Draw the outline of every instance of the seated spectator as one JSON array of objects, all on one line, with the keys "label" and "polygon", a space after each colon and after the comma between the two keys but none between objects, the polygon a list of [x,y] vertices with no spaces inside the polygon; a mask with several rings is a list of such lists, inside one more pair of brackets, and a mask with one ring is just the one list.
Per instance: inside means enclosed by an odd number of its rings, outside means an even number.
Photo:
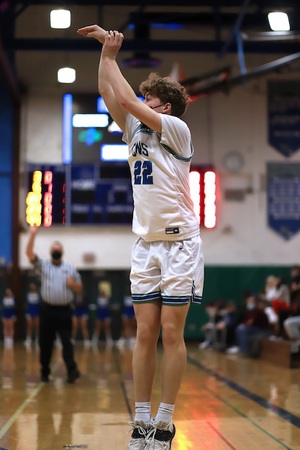
[{"label": "seated spectator", "polygon": [[278,318],[276,332],[277,337],[282,337],[284,333],[283,323],[286,317],[290,307],[290,291],[288,283],[281,277],[277,277],[277,297],[272,300],[272,307]]},{"label": "seated spectator", "polygon": [[293,299],[290,310],[289,315],[289,317],[284,320],[283,325],[286,334],[288,338],[288,339],[295,340],[299,340],[300,342],[300,290],[295,290],[293,295]]},{"label": "seated spectator", "polygon": [[290,294],[289,287],[286,281],[282,277],[278,277],[271,275],[267,277],[264,291],[261,295],[261,299],[265,299],[266,304],[266,308],[265,310],[273,327],[274,334],[281,337],[283,329],[283,322],[285,315],[281,312],[289,310],[290,300]]},{"label": "seated spectator", "polygon": [[291,269],[291,281],[289,286],[290,294],[290,302],[292,310],[294,308],[294,313],[295,311],[295,307],[297,310],[298,301],[299,303],[300,289],[300,266],[294,265]]},{"label": "seated spectator", "polygon": [[[249,295],[246,299],[246,310],[242,319],[242,323],[239,324],[236,329],[236,340],[237,346],[229,348],[226,352],[231,353],[239,353],[250,356],[257,356],[258,351],[257,347],[262,337],[271,335],[271,326],[267,315],[265,309],[264,301],[253,295]],[[251,347],[255,343],[255,349]]]},{"label": "seated spectator", "polygon": [[277,298],[280,302],[280,304],[281,308],[286,309],[290,306],[290,290],[287,281],[281,277],[277,277]]},{"label": "seated spectator", "polygon": [[204,333],[205,339],[199,346],[200,349],[214,348],[216,344],[217,340],[217,330],[216,326],[218,322],[222,319],[221,311],[224,306],[223,300],[219,299],[214,302],[210,302],[205,304],[205,310],[208,316],[208,321],[203,325],[201,329]]},{"label": "seated spectator", "polygon": [[300,342],[300,315],[296,316],[295,316],[287,318],[283,323],[284,328],[287,336],[290,340],[295,340]]},{"label": "seated spectator", "polygon": [[234,301],[228,301],[225,306],[221,313],[222,317],[216,324],[216,345],[219,350],[225,350],[232,347],[236,345],[235,335],[236,329],[241,320],[241,314]]},{"label": "seated spectator", "polygon": [[290,275],[291,273],[291,278],[290,289],[291,295],[292,297],[293,293],[300,290],[300,266],[296,265],[295,265],[291,267]]},{"label": "seated spectator", "polygon": [[265,300],[269,302],[271,305],[272,300],[278,297],[278,289],[277,287],[278,283],[278,279],[277,277],[273,275],[270,275],[266,278],[264,292],[264,296]]}]

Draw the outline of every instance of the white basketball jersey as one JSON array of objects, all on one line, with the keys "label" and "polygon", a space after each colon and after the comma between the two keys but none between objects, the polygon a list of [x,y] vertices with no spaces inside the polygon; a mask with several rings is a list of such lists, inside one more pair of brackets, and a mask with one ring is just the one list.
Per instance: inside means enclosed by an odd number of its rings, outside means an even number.
[{"label": "white basketball jersey", "polygon": [[175,241],[187,239],[199,234],[199,224],[193,208],[193,203],[190,193],[189,179],[190,163],[193,153],[190,131],[185,122],[174,116],[162,114],[162,131],[161,135],[148,128],[133,116],[128,114],[123,140],[128,144],[129,150],[128,160],[131,172],[134,204],[133,223],[132,227],[133,232],[148,242],[166,240]]}]

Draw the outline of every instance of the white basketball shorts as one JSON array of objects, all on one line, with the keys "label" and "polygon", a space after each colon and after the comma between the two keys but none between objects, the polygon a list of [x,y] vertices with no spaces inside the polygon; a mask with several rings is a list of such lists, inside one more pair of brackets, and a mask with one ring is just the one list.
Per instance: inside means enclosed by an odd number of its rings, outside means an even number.
[{"label": "white basketball shorts", "polygon": [[202,299],[203,286],[204,280],[204,263],[201,239],[199,235],[190,239],[179,241],[167,241],[147,242],[140,238],[137,239],[133,246],[132,251],[131,271],[130,275],[132,299],[134,304],[160,300],[165,305],[183,305],[192,302],[200,304]]}]

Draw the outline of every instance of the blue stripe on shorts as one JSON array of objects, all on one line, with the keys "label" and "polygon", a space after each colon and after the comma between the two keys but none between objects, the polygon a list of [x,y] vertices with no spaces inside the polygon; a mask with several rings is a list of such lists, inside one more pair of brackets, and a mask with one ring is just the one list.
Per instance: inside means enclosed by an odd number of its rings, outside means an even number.
[{"label": "blue stripe on shorts", "polygon": [[192,301],[192,302],[196,304],[201,305],[202,301],[202,296],[194,295],[193,294]]},{"label": "blue stripe on shorts", "polygon": [[162,299],[162,303],[163,305],[167,305],[174,306],[185,305],[189,303],[191,299],[191,296],[189,295],[187,296],[163,296]]},{"label": "blue stripe on shorts", "polygon": [[157,301],[157,300],[161,300],[161,296],[160,291],[157,291],[155,292],[143,294],[132,294],[132,299],[133,303],[143,303]]}]

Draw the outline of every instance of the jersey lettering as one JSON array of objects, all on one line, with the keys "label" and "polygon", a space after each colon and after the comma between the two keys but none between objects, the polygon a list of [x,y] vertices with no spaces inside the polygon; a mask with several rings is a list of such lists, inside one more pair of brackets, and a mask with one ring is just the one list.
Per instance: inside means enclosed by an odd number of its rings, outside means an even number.
[{"label": "jersey lettering", "polygon": [[134,144],[132,150],[132,155],[135,156],[138,154],[140,155],[147,156],[149,155],[147,148],[147,145],[144,143],[139,141]]}]

